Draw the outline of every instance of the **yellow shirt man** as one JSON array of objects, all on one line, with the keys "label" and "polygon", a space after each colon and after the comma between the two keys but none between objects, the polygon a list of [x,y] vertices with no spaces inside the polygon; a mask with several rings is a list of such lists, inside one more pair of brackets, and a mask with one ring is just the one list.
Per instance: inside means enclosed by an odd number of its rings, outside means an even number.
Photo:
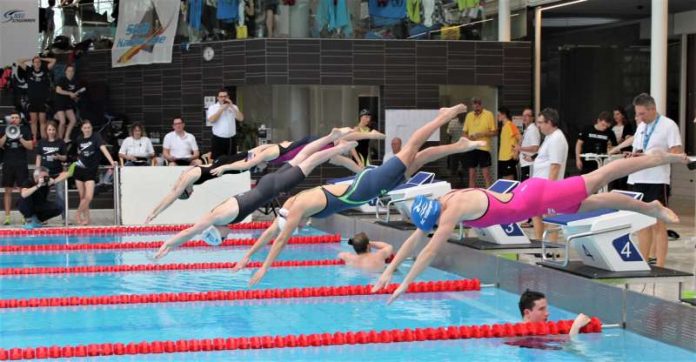
[{"label": "yellow shirt man", "polygon": [[514,147],[519,143],[520,135],[520,131],[512,121],[506,120],[503,125],[501,130],[500,139],[500,148],[498,158],[498,160],[503,161],[508,161],[514,158],[515,154]]},{"label": "yellow shirt man", "polygon": [[481,140],[486,142],[486,145],[479,148],[479,150],[490,152],[491,150],[491,136],[476,136],[496,131],[496,125],[493,113],[483,108],[478,115],[473,111],[468,113],[466,116],[463,129],[463,133],[466,134],[467,138],[474,140]]}]

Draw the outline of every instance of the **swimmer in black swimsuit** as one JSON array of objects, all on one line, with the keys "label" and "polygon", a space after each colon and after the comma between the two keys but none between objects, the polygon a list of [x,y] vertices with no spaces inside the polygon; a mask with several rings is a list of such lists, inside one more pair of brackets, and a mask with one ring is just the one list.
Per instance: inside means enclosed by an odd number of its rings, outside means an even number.
[{"label": "swimmer in black swimsuit", "polygon": [[270,265],[277,257],[294,230],[305,220],[311,217],[325,217],[343,210],[366,204],[371,200],[384,194],[403,182],[405,178],[411,175],[427,163],[451,154],[469,151],[484,144],[480,141],[471,141],[462,137],[459,142],[420,150],[429,137],[458,114],[466,111],[466,106],[461,104],[450,108],[443,108],[435,119],[419,128],[408,140],[400,152],[379,167],[362,171],[350,185],[327,185],[304,191],[287,200],[283,206],[286,216],[282,212],[276,220],[260,237],[239,263],[243,267],[253,254],[263,246],[275,238],[273,246],[263,266],[259,268],[250,281],[249,286],[256,284],[263,276]]},{"label": "swimmer in black swimsuit", "polygon": [[[193,186],[201,184],[209,180],[227,173],[239,173],[255,167],[263,167],[270,162],[279,165],[290,160],[309,144],[318,138],[314,136],[308,136],[297,141],[286,141],[276,144],[261,145],[249,151],[241,152],[231,156],[222,156],[215,160],[211,165],[195,166],[186,169],[179,177],[172,189],[146,218],[145,223],[146,225],[165,210],[177,199],[188,199],[193,192]],[[335,155],[328,161],[332,164],[344,167],[353,172],[358,172],[362,169],[350,159],[341,155]],[[384,135],[378,132],[363,134],[354,132],[344,136],[341,141],[349,141],[367,139],[384,139]],[[332,147],[331,142],[323,147],[325,148]]]},{"label": "swimmer in black swimsuit", "polygon": [[[280,193],[288,191],[300,184],[311,172],[314,168],[327,161],[334,156],[348,151],[358,145],[355,141],[341,143],[337,146],[324,150],[320,150],[326,145],[337,140],[352,131],[349,127],[340,129],[335,129],[328,135],[310,143],[291,160],[277,171],[263,176],[257,183],[256,187],[246,192],[227,199],[204,216],[191,227],[182,231],[164,243],[154,257],[158,259],[166,255],[170,250],[191,239],[194,235],[206,232],[210,229],[215,229],[222,240],[230,231],[227,225],[242,221],[255,210],[267,203]],[[220,240],[215,240],[218,245]]]}]

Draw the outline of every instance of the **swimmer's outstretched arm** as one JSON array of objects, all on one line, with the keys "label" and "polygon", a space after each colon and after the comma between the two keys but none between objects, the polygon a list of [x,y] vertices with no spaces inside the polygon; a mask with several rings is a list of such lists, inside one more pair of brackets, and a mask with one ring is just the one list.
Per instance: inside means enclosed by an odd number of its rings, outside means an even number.
[{"label": "swimmer's outstretched arm", "polygon": [[437,229],[432,238],[426,246],[417,257],[416,261],[403,281],[388,300],[386,304],[390,304],[406,291],[410,283],[427,268],[443,246],[447,241],[459,218],[451,217],[445,217],[444,214],[447,211],[444,211]]},{"label": "swimmer's outstretched arm", "polygon": [[260,163],[270,161],[278,157],[278,152],[279,152],[277,148],[273,149],[274,148],[266,147],[262,151],[254,153],[254,155],[251,159],[238,161],[228,164],[222,165],[210,171],[212,175],[219,176],[228,171],[243,171],[248,170],[260,164]]},{"label": "swimmer's outstretched arm", "polygon": [[197,173],[197,177],[189,173],[196,167],[191,167],[182,172],[173,188],[171,190],[152,211],[147,217],[144,223],[147,224],[157,217],[161,213],[169,207],[184,191],[188,187],[200,177],[200,173]]},{"label": "swimmer's outstretched arm", "polygon": [[259,282],[264,276],[268,269],[278,256],[288,241],[293,232],[299,225],[302,218],[302,212],[292,212],[292,209],[286,219],[286,223],[283,229],[275,240],[267,257],[263,264],[254,274],[249,281],[248,286],[251,287]]},{"label": "swimmer's outstretched arm", "polygon": [[394,258],[384,271],[376,283],[371,290],[372,294],[387,286],[390,282],[395,271],[402,262],[411,255],[417,243],[425,236],[425,232],[417,228],[406,241],[402,245]]},{"label": "swimmer's outstretched arm", "polygon": [[270,242],[277,234],[279,230],[277,218],[270,227],[266,229],[249,250],[245,254],[241,260],[236,263],[234,267],[231,271],[236,272],[244,268],[248,263],[253,255]]},{"label": "swimmer's outstretched arm", "polygon": [[212,212],[210,212],[197,221],[193,226],[181,231],[165,242],[163,244],[153,258],[157,260],[165,256],[173,249],[191,239],[194,235],[199,234],[215,223],[216,218]]}]

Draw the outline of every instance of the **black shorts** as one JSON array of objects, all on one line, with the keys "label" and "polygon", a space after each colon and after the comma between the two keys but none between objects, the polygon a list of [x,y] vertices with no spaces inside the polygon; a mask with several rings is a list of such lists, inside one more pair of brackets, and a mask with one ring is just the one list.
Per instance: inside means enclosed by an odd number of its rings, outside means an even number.
[{"label": "black shorts", "polygon": [[639,192],[643,193],[643,197],[642,201],[647,202],[651,202],[657,200],[661,202],[664,206],[668,206],[668,202],[669,198],[671,192],[670,185],[666,184],[635,184],[631,186],[632,191]]},{"label": "black shorts", "polygon": [[190,165],[193,160],[189,158],[184,158],[180,159],[176,159],[173,161],[171,161],[168,163],[183,166]]},{"label": "black shorts", "polygon": [[46,101],[45,100],[35,99],[30,99],[29,102],[28,108],[28,112],[33,113],[45,113],[47,109]]},{"label": "black shorts", "polygon": [[517,167],[518,161],[514,159],[504,161],[498,160],[498,179],[506,176],[513,176],[513,178],[517,178]]},{"label": "black shorts", "polygon": [[59,111],[74,110],[76,109],[76,105],[74,101],[56,101],[54,104],[54,109],[57,113]]},{"label": "black shorts", "polygon": [[467,168],[474,168],[479,167],[483,168],[491,166],[491,157],[490,152],[476,149],[465,154],[464,163]]},{"label": "black shorts", "polygon": [[75,167],[75,170],[73,176],[75,180],[84,182],[91,181],[97,181],[98,177],[98,168],[93,168]]},{"label": "black shorts", "polygon": [[27,165],[13,165],[3,164],[2,169],[2,187],[12,187],[19,186],[24,183],[28,176],[28,169]]},{"label": "black shorts", "polygon": [[277,15],[278,13],[278,2],[274,1],[270,1],[264,4],[264,10],[266,11],[270,10],[274,12],[273,13]]},{"label": "black shorts", "polygon": [[520,169],[520,181],[523,181],[530,178],[530,176],[531,166],[522,166]]}]

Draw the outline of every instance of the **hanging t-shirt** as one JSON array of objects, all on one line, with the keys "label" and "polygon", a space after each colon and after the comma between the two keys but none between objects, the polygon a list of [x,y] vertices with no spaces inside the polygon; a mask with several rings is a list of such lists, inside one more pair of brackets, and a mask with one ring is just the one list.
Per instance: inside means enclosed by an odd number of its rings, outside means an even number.
[{"label": "hanging t-shirt", "polygon": [[41,66],[37,71],[33,66],[27,67],[26,71],[27,75],[28,91],[29,97],[32,99],[44,99],[48,98],[50,87],[49,75],[49,71],[46,65],[43,62]]},{"label": "hanging t-shirt", "polygon": [[217,19],[229,21],[237,19],[238,15],[238,0],[219,0],[217,7]]},{"label": "hanging t-shirt", "polygon": [[616,137],[613,132],[609,129],[602,131],[597,130],[594,125],[587,127],[579,133],[578,138],[583,142],[581,150],[582,153],[606,154],[608,149],[609,143],[612,145],[617,145]]},{"label": "hanging t-shirt", "polygon": [[406,0],[387,0],[386,6],[379,6],[378,0],[369,0],[368,6],[369,10],[370,17],[379,17],[395,19],[402,19],[407,16],[406,9]]},{"label": "hanging t-shirt", "polygon": [[203,7],[203,0],[188,0],[188,23],[192,28],[196,30],[200,30],[201,26],[202,15]]},{"label": "hanging t-shirt", "polygon": [[62,162],[54,157],[57,155],[66,155],[66,147],[64,141],[61,139],[57,139],[53,141],[49,141],[48,139],[43,139],[38,142],[37,153],[41,158],[41,165],[49,170],[49,174],[52,176],[59,174],[62,170]]},{"label": "hanging t-shirt", "polygon": [[88,138],[86,138],[82,135],[79,136],[76,143],[78,147],[78,166],[90,169],[94,169],[98,168],[101,159],[100,154],[100,148],[103,144],[102,138],[98,134],[94,133]]},{"label": "hanging t-shirt", "polygon": [[[21,144],[20,139],[21,138],[28,141],[32,139],[32,134],[30,128],[26,125],[20,125],[21,137],[14,139],[7,138],[4,147],[4,157],[3,161],[5,166],[19,166],[26,167],[27,163],[27,149]],[[4,130],[3,130],[0,137],[6,134]]]}]

